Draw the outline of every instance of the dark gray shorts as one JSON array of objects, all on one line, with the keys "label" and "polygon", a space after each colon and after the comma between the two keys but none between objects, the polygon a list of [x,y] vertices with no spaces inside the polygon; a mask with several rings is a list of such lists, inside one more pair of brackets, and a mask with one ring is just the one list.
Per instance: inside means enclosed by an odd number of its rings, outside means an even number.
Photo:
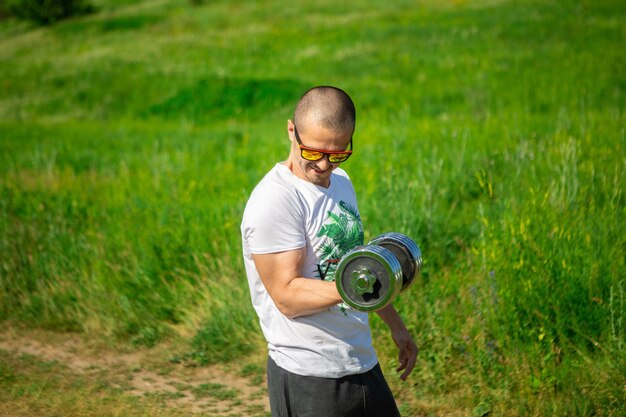
[{"label": "dark gray shorts", "polygon": [[387,417],[400,416],[399,412],[392,394],[378,364],[370,371],[360,374],[346,376],[339,379],[302,376],[289,372],[279,367],[272,359],[268,357],[267,375],[270,404],[273,417],[358,417]]}]

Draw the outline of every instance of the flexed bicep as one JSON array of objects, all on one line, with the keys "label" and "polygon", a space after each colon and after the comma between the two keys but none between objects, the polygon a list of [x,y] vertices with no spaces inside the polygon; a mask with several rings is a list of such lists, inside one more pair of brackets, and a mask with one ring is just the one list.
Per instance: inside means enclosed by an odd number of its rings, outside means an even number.
[{"label": "flexed bicep", "polygon": [[302,276],[302,269],[306,253],[304,248],[269,254],[253,254],[253,259],[258,273],[268,293],[281,313],[289,318],[293,318],[322,311],[333,305],[338,304],[341,300],[334,283],[321,281],[317,279]]}]

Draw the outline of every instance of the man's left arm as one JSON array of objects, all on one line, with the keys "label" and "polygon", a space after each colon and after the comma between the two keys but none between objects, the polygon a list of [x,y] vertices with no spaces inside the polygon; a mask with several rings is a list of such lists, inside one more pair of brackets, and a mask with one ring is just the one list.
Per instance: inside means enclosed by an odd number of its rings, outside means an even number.
[{"label": "man's left arm", "polygon": [[393,306],[390,303],[388,306],[376,312],[387,325],[390,329],[392,337],[399,350],[399,366],[396,371],[405,370],[400,377],[404,382],[416,364],[417,355],[419,350],[410,333],[399,315]]}]

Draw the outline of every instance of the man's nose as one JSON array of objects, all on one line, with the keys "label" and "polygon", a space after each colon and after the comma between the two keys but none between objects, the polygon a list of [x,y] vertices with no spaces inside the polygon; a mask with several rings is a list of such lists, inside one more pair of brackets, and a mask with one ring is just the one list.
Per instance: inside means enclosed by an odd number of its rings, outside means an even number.
[{"label": "man's nose", "polygon": [[333,164],[328,160],[329,156],[327,155],[323,155],[325,156],[321,159],[317,161],[317,165],[319,169],[324,170],[328,169]]}]

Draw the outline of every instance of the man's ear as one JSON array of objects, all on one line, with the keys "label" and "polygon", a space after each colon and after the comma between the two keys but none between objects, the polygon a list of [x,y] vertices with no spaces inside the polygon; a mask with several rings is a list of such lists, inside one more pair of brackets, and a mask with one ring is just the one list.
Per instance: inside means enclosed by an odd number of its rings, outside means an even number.
[{"label": "man's ear", "polygon": [[288,135],[290,142],[292,142],[294,141],[293,136],[294,138],[294,133],[295,125],[291,119],[288,119],[287,123]]}]

